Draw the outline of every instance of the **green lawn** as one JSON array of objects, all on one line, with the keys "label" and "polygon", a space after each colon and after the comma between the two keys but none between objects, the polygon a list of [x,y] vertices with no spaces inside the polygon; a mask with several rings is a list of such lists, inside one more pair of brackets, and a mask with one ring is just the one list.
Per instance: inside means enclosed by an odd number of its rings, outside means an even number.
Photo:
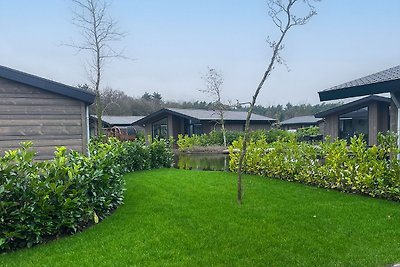
[{"label": "green lawn", "polygon": [[398,203],[329,191],[292,183],[252,176],[244,176],[244,205],[238,206],[236,202],[235,174],[219,172],[186,171],[171,169],[137,172],[126,176],[127,187],[125,202],[114,214],[99,224],[82,233],[28,249],[0,256],[0,266],[383,266],[390,263],[400,262],[400,208]]}]

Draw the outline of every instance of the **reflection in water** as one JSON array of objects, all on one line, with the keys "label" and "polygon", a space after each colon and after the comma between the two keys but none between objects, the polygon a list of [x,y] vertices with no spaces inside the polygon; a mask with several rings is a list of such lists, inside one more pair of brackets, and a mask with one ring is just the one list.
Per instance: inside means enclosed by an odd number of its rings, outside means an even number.
[{"label": "reflection in water", "polygon": [[229,155],[223,154],[202,153],[194,154],[178,153],[174,155],[174,167],[180,169],[189,169],[202,170],[223,171],[229,171]]}]

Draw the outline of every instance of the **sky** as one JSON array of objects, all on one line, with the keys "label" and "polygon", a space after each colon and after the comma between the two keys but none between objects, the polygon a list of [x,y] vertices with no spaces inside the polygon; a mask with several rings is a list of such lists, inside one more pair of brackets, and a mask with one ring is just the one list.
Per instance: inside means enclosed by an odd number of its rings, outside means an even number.
[{"label": "sky", "polygon": [[[119,29],[125,33],[124,39],[112,45],[117,49],[122,49],[127,59],[114,59],[106,63],[103,73],[102,86],[124,91],[127,95],[139,97],[146,92],[159,92],[164,100],[181,101],[212,101],[211,97],[199,91],[206,88],[202,78],[209,67],[219,70],[223,78],[223,101],[250,101],[271,57],[271,50],[266,41],[268,36],[276,37],[278,33],[268,14],[266,0],[112,0],[109,14],[118,21]],[[287,66],[277,65],[260,93],[257,103],[265,106],[290,103],[295,104],[320,104],[317,92],[351,80],[383,70],[400,64],[400,29],[400,0],[323,0],[314,4],[318,14],[306,25],[294,28],[287,36],[282,54]],[[91,58],[86,53],[80,53],[65,44],[82,40],[78,28],[71,23],[74,6],[71,0],[0,0],[0,31],[2,37],[0,41],[0,65],[26,72],[73,86],[89,82],[85,64]]]}]

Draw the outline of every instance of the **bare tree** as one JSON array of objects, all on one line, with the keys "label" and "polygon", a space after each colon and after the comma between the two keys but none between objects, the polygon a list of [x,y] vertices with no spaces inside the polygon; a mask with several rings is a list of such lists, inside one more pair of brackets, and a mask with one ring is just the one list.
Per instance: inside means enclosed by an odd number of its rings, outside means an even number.
[{"label": "bare tree", "polygon": [[[250,119],[258,96],[265,82],[270,75],[276,63],[283,63],[280,53],[284,48],[283,40],[284,40],[288,32],[295,26],[305,25],[316,13],[314,6],[309,2],[313,0],[268,0],[269,15],[281,34],[277,41],[273,41],[268,37],[268,42],[272,50],[272,56],[259,84],[258,85],[253,96],[248,109],[243,140],[243,143],[239,158],[238,167],[237,194],[237,200],[240,205],[242,202],[242,177],[243,161],[247,150],[248,136],[250,128]],[[294,9],[298,3],[305,3],[307,10],[307,15],[299,17],[294,14],[295,13]]]},{"label": "bare tree", "polygon": [[129,101],[130,97],[126,95],[123,91],[117,90],[115,90],[110,87],[107,87],[103,90],[101,90],[101,97],[102,115],[106,114],[109,115],[114,115],[119,114],[128,115],[129,113],[126,103],[127,99]]},{"label": "bare tree", "polygon": [[227,147],[226,134],[224,115],[225,107],[222,102],[221,98],[223,82],[223,78],[221,72],[220,72],[213,68],[208,67],[208,72],[201,78],[205,81],[206,89],[200,91],[209,95],[214,98],[213,104],[215,109],[218,114],[219,118],[219,122],[221,125],[221,129],[223,136],[223,145]]},{"label": "bare tree", "polygon": [[115,51],[111,45],[112,42],[121,40],[124,34],[120,32],[117,26],[117,22],[108,15],[109,3],[105,0],[72,0],[76,7],[72,23],[80,29],[82,38],[82,41],[78,43],[73,42],[73,43],[69,45],[79,50],[77,51],[87,51],[90,53],[91,57],[87,64],[87,69],[92,87],[96,95],[95,103],[96,107],[96,113],[98,120],[97,134],[101,136],[102,126],[102,119],[101,121],[102,111],[100,87],[104,64],[107,59],[114,58],[122,56],[121,52]]}]

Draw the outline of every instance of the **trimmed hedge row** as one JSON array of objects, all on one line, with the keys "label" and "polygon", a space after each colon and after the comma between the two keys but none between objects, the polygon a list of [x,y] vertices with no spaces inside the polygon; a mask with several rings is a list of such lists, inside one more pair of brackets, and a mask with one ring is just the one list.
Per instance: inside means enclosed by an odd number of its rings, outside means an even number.
[{"label": "trimmed hedge row", "polygon": [[[244,162],[244,172],[259,175],[290,181],[296,181],[321,187],[334,189],[342,191],[369,195],[373,197],[379,197],[397,201],[400,200],[400,161],[395,158],[399,151],[396,145],[396,136],[392,134],[384,135],[380,134],[378,146],[367,147],[363,136],[353,137],[348,146],[345,140],[337,140],[333,142],[326,142],[315,145],[297,141],[292,138],[286,140],[269,143],[263,138],[250,140]],[[237,171],[239,153],[233,153],[234,149],[241,149],[243,140],[239,139],[230,148],[230,170]]]},{"label": "trimmed hedge row", "polygon": [[[177,142],[178,148],[181,151],[187,151],[196,146],[204,146],[202,147],[214,145],[223,146],[223,136],[222,131],[216,131],[214,130],[207,134],[195,135],[190,136],[179,134]],[[243,133],[236,131],[226,131],[227,144],[230,145],[233,141],[238,139]]]},{"label": "trimmed hedge row", "polygon": [[121,142],[115,139],[110,139],[106,142],[95,141],[89,145],[90,157],[73,151],[68,154],[65,147],[57,148],[54,160],[40,162],[34,161],[35,152],[31,150],[31,142],[22,143],[19,149],[6,152],[5,156],[0,158],[0,251],[6,251],[24,247],[28,247],[62,235],[76,232],[88,225],[99,222],[123,202],[124,181],[122,175],[127,172],[153,168],[170,167],[172,162],[172,149],[166,141],[156,141],[147,146],[143,141],[127,142]]},{"label": "trimmed hedge row", "polygon": [[[216,145],[223,146],[223,135],[221,131],[216,131],[214,130],[207,134],[195,135],[189,136],[180,134],[179,133],[177,143],[179,151],[187,151],[191,149],[195,146],[207,146]],[[250,136],[255,139],[257,139],[263,136],[269,142],[273,142],[283,138],[293,137],[295,134],[290,132],[274,128],[267,131],[263,130],[251,131]],[[227,131],[226,134],[227,144],[230,145],[236,140],[243,136],[243,131]]]}]

